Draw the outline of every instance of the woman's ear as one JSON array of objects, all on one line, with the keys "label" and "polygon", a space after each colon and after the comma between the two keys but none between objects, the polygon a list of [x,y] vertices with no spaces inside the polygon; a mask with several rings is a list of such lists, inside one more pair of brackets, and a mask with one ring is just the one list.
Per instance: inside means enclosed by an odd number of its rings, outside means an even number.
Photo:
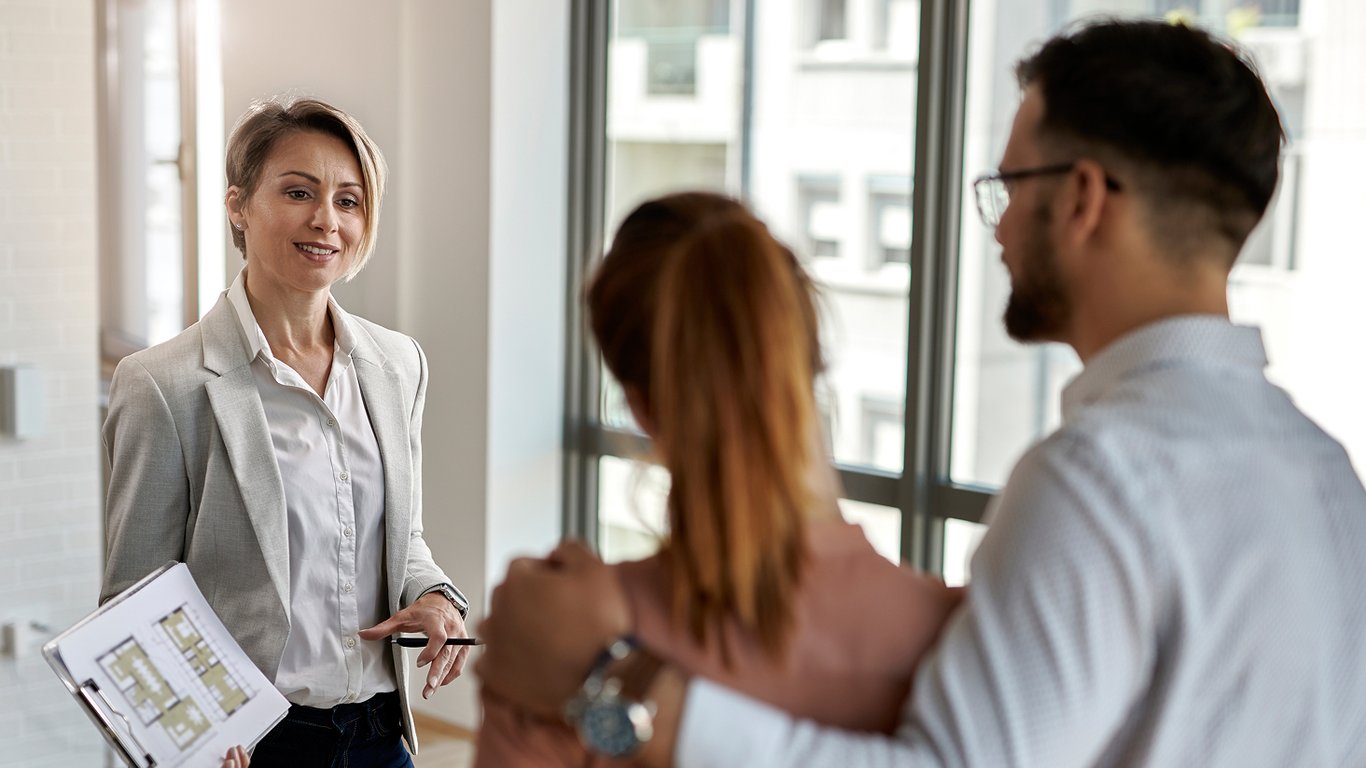
[{"label": "woman's ear", "polygon": [[229,187],[225,195],[225,206],[230,220],[235,228],[243,231],[246,225],[245,218],[245,199],[239,187],[235,185]]}]

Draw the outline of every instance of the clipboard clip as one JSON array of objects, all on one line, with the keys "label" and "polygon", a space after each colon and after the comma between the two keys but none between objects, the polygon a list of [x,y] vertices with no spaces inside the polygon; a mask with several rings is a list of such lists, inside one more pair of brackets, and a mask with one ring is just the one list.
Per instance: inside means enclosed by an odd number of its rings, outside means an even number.
[{"label": "clipboard clip", "polygon": [[[150,752],[143,747],[134,734],[129,718],[116,708],[93,679],[88,679],[77,686],[76,692],[82,702],[128,765],[137,768],[154,768],[157,764]],[[116,727],[109,715],[111,714],[124,722],[122,728]]]}]

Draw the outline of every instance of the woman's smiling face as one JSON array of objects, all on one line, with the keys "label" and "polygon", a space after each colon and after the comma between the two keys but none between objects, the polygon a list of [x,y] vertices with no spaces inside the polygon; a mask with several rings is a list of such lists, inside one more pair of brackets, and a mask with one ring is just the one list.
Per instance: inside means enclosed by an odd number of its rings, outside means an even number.
[{"label": "woman's smiling face", "polygon": [[252,278],[266,281],[281,291],[322,292],[346,275],[356,257],[365,226],[364,195],[360,167],[350,146],[332,135],[313,131],[298,131],[279,139],[263,166],[257,186],[244,201],[242,190],[231,186],[226,200],[231,219],[245,233],[247,266]]}]

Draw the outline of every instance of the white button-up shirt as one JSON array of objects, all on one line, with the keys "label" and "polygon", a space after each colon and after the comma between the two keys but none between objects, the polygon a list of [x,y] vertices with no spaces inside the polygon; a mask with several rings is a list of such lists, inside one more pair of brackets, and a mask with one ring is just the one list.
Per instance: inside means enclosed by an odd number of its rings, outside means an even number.
[{"label": "white button-up shirt", "polygon": [[972,561],[973,580],[965,606],[949,623],[938,647],[922,663],[895,739],[841,733],[800,722],[702,680],[691,684],[676,752],[680,766],[1067,766],[1366,766],[1366,494],[1342,447],[1311,422],[1263,374],[1266,359],[1259,332],[1216,317],[1184,317],[1155,323],[1120,339],[1094,357],[1063,394],[1063,427],[1026,453],[992,507],[993,524]]},{"label": "white button-up shirt", "polygon": [[323,708],[367,699],[376,693],[396,690],[397,681],[385,643],[360,641],[356,633],[389,617],[383,580],[384,528],[384,478],[380,454],[350,354],[355,344],[346,314],[329,298],[329,308],[335,332],[334,358],[321,399],[295,370],[275,358],[255,319],[245,291],[243,269],[227,293],[239,319],[283,483],[287,517],[290,567],[290,630],[275,679],[276,686],[292,703]]}]

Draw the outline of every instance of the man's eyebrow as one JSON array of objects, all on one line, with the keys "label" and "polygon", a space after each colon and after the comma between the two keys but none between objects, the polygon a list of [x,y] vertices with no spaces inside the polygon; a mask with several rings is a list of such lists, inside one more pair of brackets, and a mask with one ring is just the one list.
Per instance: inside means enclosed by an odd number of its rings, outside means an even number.
[{"label": "man's eyebrow", "polygon": [[[321,180],[317,177],[311,174],[302,171],[290,170],[280,174],[280,178],[293,175],[301,177],[315,184],[321,184]],[[341,187],[362,187],[363,185],[357,181],[345,181],[340,184]]]}]

